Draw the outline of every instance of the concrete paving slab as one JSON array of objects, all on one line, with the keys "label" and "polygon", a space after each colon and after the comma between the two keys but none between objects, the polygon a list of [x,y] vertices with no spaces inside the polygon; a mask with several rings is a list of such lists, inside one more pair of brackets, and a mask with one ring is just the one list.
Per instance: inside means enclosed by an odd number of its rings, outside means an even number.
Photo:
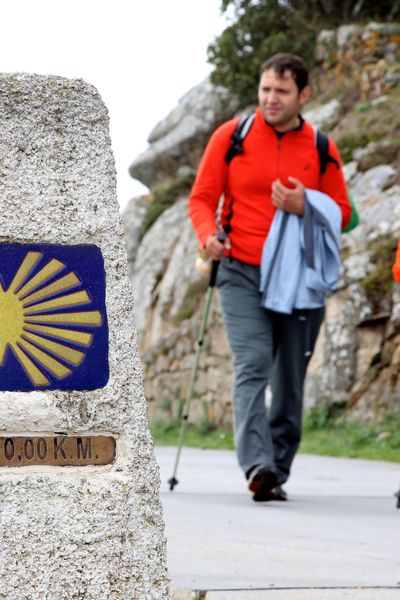
[{"label": "concrete paving slab", "polygon": [[[201,591],[197,597],[209,600],[258,600],[262,598],[276,600],[324,599],[381,600],[400,598],[400,510],[396,509],[394,494],[400,483],[400,464],[299,455],[296,459],[292,476],[286,487],[290,500],[286,502],[254,503],[236,461],[235,452],[183,449],[178,475],[179,483],[173,492],[169,491],[167,480],[172,474],[175,456],[175,448],[158,448],[156,452],[161,470],[162,483],[161,492],[168,544],[168,563],[173,585],[183,592]],[[315,590],[321,588],[375,588],[371,589],[345,589]]]},{"label": "concrete paving slab", "polygon": [[338,588],[334,589],[320,588],[286,589],[252,590],[225,590],[202,592],[198,592],[177,588],[173,588],[173,600],[398,600],[399,596],[399,592],[398,588]]},{"label": "concrete paving slab", "polygon": [[267,590],[216,592],[207,592],[204,600],[398,600],[400,594],[398,589],[384,589],[371,588],[367,589],[327,589]]}]

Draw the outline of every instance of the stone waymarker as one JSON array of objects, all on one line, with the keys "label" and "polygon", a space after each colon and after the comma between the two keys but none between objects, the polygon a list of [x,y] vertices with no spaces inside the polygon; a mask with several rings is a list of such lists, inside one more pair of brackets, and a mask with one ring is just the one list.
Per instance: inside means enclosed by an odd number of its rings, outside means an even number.
[{"label": "stone waymarker", "polygon": [[159,496],[159,476],[147,423],[147,412],[142,387],[142,374],[132,322],[132,291],[127,275],[126,253],[115,194],[115,171],[109,136],[107,111],[96,90],[82,81],[22,74],[0,76],[0,539],[0,595],[14,600],[93,599],[145,600],[170,598],[164,532]]}]

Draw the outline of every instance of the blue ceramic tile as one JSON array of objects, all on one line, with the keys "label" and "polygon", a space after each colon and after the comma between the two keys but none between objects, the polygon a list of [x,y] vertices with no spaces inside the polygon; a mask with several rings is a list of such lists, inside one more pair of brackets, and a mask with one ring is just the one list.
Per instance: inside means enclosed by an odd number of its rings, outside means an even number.
[{"label": "blue ceramic tile", "polygon": [[109,377],[108,354],[108,329],[105,302],[105,274],[103,257],[99,248],[95,245],[7,244],[0,244],[0,391],[31,391],[36,389],[91,390],[105,386]]}]

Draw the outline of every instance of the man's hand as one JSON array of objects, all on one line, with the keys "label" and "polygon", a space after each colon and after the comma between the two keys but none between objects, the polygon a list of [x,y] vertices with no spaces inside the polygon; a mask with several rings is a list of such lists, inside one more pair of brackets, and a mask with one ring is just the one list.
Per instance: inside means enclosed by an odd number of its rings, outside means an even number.
[{"label": "man's hand", "polygon": [[293,177],[289,177],[288,180],[296,187],[292,188],[289,188],[283,185],[279,179],[275,180],[272,185],[272,202],[275,207],[282,209],[287,212],[299,215],[304,215],[304,201],[305,187],[300,181]]},{"label": "man's hand", "polygon": [[226,250],[231,248],[231,246],[228,236],[222,244],[217,238],[217,234],[213,234],[208,237],[206,241],[205,248],[208,256],[213,260],[219,261],[224,257]]}]

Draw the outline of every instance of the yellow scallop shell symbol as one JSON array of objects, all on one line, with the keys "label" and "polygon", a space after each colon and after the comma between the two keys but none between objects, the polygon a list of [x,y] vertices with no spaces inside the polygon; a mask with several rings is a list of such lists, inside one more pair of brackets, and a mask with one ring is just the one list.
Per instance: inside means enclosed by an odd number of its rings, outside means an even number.
[{"label": "yellow scallop shell symbol", "polygon": [[[85,358],[84,349],[91,346],[94,335],[86,331],[81,331],[78,327],[95,328],[102,325],[102,316],[99,310],[74,311],[62,312],[70,309],[90,304],[91,298],[86,290],[72,291],[83,283],[73,271],[60,277],[60,272],[65,270],[66,265],[57,259],[52,259],[34,275],[30,275],[44,255],[40,252],[28,252],[13,279],[8,289],[4,290],[0,281],[0,367],[4,364],[8,347],[12,350],[18,361],[33,384],[39,388],[49,384],[48,374],[59,380],[71,375],[73,367],[79,366]],[[51,283],[45,284],[51,279]]]}]

